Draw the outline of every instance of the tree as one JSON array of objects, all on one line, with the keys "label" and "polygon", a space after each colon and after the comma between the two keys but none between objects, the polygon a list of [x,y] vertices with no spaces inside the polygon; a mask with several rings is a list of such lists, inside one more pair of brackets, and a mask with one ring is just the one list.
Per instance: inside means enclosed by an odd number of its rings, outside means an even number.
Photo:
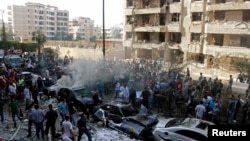
[{"label": "tree", "polygon": [[122,38],[121,29],[115,28],[111,33],[111,38],[117,39],[121,39]]},{"label": "tree", "polygon": [[96,42],[96,36],[92,36],[91,38],[90,36],[90,40],[89,38],[90,42]]},{"label": "tree", "polygon": [[7,37],[7,41],[14,40],[14,35],[12,31],[12,26],[8,26],[8,30],[6,34],[7,34],[6,37]]},{"label": "tree", "polygon": [[5,24],[2,18],[2,42],[3,42],[2,44],[4,51],[5,56],[7,53],[7,37],[5,29]]},{"label": "tree", "polygon": [[47,38],[41,30],[36,30],[38,31],[32,32],[32,41],[36,41],[38,45],[38,53],[39,57],[37,58],[39,58],[39,62],[40,62],[41,56],[41,48],[45,47],[44,46],[44,44],[47,40]]},{"label": "tree", "polygon": [[235,60],[233,64],[238,71],[242,72],[247,73],[248,77],[250,74],[250,63],[249,59],[245,58],[239,58]]}]

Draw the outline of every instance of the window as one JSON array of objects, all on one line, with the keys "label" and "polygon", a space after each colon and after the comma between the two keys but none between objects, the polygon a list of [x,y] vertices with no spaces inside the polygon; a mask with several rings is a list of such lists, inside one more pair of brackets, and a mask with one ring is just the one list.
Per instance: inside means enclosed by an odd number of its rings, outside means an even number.
[{"label": "window", "polygon": [[176,133],[187,137],[190,138],[194,139],[198,141],[206,141],[209,139],[207,137],[203,135],[193,131],[187,130],[179,130],[177,131],[176,132]]},{"label": "window", "polygon": [[250,20],[250,15],[249,17],[250,13],[250,10],[246,10],[244,11],[243,12],[243,21],[249,22]]},{"label": "window", "polygon": [[217,20],[224,20],[225,18],[225,11],[216,11],[214,14],[214,18]]},{"label": "window", "polygon": [[192,21],[201,21],[202,19],[202,13],[200,12],[195,12],[193,13],[192,14]]}]

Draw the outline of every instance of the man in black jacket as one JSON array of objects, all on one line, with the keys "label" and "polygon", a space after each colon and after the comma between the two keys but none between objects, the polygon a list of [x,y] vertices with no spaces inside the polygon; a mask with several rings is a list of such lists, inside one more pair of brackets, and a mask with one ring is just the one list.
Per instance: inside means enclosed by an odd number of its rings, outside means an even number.
[{"label": "man in black jacket", "polygon": [[80,141],[83,134],[84,133],[87,135],[88,139],[88,141],[92,141],[92,138],[90,133],[88,129],[87,130],[86,121],[86,116],[84,113],[80,116],[82,117],[78,120],[77,124],[78,130],[79,134],[78,132],[78,137],[77,141]]},{"label": "man in black jacket", "polygon": [[54,141],[55,137],[55,130],[56,132],[55,125],[56,121],[58,117],[58,115],[56,111],[52,109],[54,108],[52,106],[51,104],[47,107],[49,107],[49,111],[46,113],[45,117],[46,123],[45,134],[48,135],[49,129],[50,128],[51,130],[52,138]]}]

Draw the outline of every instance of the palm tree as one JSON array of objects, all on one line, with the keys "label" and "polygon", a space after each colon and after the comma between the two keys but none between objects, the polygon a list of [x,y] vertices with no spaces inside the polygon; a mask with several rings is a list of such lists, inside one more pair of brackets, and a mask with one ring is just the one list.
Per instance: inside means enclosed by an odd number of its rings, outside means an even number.
[{"label": "palm tree", "polygon": [[41,48],[44,47],[44,44],[47,40],[47,38],[42,31],[42,30],[39,29],[39,30],[33,32],[32,35],[32,41],[36,41],[38,45],[38,55],[39,57],[38,58],[40,63],[41,56],[40,58],[41,51]]}]

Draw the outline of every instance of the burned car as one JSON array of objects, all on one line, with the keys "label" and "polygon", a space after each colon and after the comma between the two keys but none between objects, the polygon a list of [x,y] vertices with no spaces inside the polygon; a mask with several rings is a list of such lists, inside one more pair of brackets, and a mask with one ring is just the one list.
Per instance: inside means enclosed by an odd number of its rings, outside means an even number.
[{"label": "burned car", "polygon": [[82,87],[72,87],[70,88],[62,87],[58,90],[57,95],[57,99],[60,101],[64,99],[66,99],[67,102],[73,102],[74,105],[78,110],[80,112],[82,111],[83,112],[89,117],[90,114],[92,114],[94,105],[93,105],[94,103],[92,97],[92,93],[87,90],[86,88]]},{"label": "burned car", "polygon": [[116,130],[125,134],[131,137],[132,138],[139,139],[143,139],[147,138],[148,133],[152,132],[157,124],[158,122],[158,116],[145,108],[144,106],[141,106],[140,109],[136,109],[130,104],[124,102],[118,101],[112,101],[112,102],[101,105],[99,109],[94,113],[94,117],[96,121],[103,121],[106,126]]},{"label": "burned car", "polygon": [[160,119],[158,124],[157,124],[156,128],[164,128],[178,126],[182,126],[192,128],[198,128],[206,131],[208,130],[208,126],[211,125],[215,125],[215,124],[209,121],[197,119],[195,118],[167,118],[165,119]]},{"label": "burned car", "polygon": [[207,131],[199,129],[200,128],[193,128],[181,126],[172,126],[174,127],[160,128],[156,128],[153,132],[153,140],[156,141],[178,141],[208,141],[208,135]]}]

